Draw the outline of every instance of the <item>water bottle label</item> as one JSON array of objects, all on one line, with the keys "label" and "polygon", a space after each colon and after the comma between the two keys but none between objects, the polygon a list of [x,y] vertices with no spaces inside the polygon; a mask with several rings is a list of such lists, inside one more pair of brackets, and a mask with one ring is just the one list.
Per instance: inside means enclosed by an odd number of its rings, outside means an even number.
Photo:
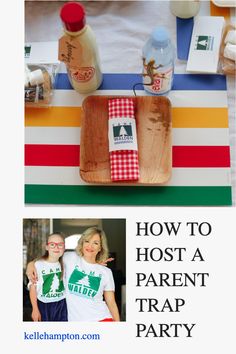
[{"label": "water bottle label", "polygon": [[144,65],[143,79],[143,83],[145,86],[146,84],[145,89],[151,93],[156,94],[161,94],[167,92],[171,89],[172,81],[173,69],[172,67],[165,71],[156,70],[154,69],[152,73],[152,76],[150,76],[147,70]]},{"label": "water bottle label", "polygon": [[109,119],[108,124],[109,124],[108,129],[109,149],[110,153],[112,151],[127,150],[138,150],[137,147],[136,124],[136,122],[134,118],[127,118],[119,117],[115,118]]}]

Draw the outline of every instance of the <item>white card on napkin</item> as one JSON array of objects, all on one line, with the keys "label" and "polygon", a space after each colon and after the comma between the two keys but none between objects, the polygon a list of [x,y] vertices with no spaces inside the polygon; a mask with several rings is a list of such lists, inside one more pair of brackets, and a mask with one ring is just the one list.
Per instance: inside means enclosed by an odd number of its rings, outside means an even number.
[{"label": "white card on napkin", "polygon": [[224,24],[224,17],[206,16],[199,16],[195,18],[191,41],[186,71],[188,72],[205,73],[216,73],[218,68],[219,57],[220,47],[222,35]]}]

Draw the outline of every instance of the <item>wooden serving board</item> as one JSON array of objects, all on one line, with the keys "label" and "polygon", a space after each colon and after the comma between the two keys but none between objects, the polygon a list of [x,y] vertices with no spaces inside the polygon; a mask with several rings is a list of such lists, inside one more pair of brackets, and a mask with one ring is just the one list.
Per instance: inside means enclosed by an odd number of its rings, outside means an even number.
[{"label": "wooden serving board", "polygon": [[[133,98],[135,103],[135,112],[139,158],[140,178],[138,182],[126,182],[122,184],[134,185],[141,184],[153,185],[166,183],[171,175],[172,163],[171,104],[168,98],[161,96],[139,96]],[[110,175],[109,148],[108,135],[108,102],[109,98],[117,98],[117,96],[89,96],[84,101],[82,107],[82,120],[80,150],[80,174],[82,179],[88,183],[105,184],[114,184],[116,185],[121,183],[112,182]]]}]

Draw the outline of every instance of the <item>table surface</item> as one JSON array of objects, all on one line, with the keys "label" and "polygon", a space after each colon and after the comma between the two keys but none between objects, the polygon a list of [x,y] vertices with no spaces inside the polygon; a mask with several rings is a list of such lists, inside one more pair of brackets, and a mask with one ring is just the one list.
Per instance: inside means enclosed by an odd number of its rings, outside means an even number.
[{"label": "table surface", "polygon": [[[170,13],[168,1],[87,1],[83,3],[86,9],[87,17],[89,23],[96,33],[97,40],[100,51],[103,72],[122,73],[140,73],[142,69],[142,64],[140,60],[141,50],[145,42],[153,28],[158,25],[164,25],[169,29],[173,42],[176,43],[176,18]],[[62,28],[59,16],[59,10],[62,5],[61,1],[44,2],[28,1],[25,4],[25,42],[52,41],[58,40],[62,32]],[[236,133],[235,100],[235,79],[232,77],[227,77],[227,85],[228,107],[231,162],[231,169],[232,191],[233,205],[235,205],[236,177]],[[175,73],[180,74],[185,73],[186,62],[177,60],[176,62]],[[201,3],[200,15],[209,15],[210,12],[208,0]]]}]

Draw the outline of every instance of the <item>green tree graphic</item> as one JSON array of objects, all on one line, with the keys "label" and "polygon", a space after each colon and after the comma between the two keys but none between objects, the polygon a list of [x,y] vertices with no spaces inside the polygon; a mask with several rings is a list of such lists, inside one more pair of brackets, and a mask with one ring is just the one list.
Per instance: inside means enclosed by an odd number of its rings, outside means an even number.
[{"label": "green tree graphic", "polygon": [[50,292],[54,292],[53,293],[57,292],[57,290],[59,287],[59,279],[57,273],[55,273],[53,277],[52,283],[51,285]]},{"label": "green tree graphic", "polygon": [[92,276],[84,273],[77,268],[75,268],[72,273],[69,279],[69,283],[74,284],[78,284],[78,283],[82,284],[87,287],[93,289],[94,291],[98,291],[100,285],[101,279],[100,277]]},{"label": "green tree graphic", "polygon": [[81,284],[86,287],[90,288],[90,284],[88,276],[87,275],[82,279],[80,280],[80,284]]},{"label": "green tree graphic", "polygon": [[58,273],[54,273],[43,275],[43,291],[42,289],[43,295],[45,295],[47,294],[51,291],[56,292],[60,292],[64,290],[64,285],[62,280],[61,279],[61,272],[56,272]]}]

